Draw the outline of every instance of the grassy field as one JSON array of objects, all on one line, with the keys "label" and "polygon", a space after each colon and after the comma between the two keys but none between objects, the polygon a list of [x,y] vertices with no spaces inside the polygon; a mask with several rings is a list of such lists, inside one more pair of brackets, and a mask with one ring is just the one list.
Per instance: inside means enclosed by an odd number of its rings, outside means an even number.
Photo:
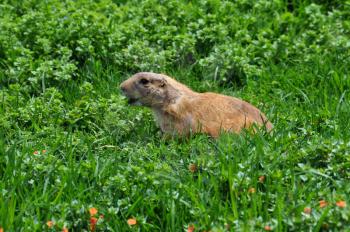
[{"label": "grassy field", "polygon": [[[113,1],[5,0],[0,3],[0,231],[238,231],[350,231],[350,1],[282,0],[236,1],[201,0],[193,1],[157,0],[137,1]],[[164,141],[149,109],[128,106],[118,89],[119,83],[138,71],[150,71],[166,73],[199,92],[211,91],[241,98],[259,107],[273,123],[275,128],[272,134],[260,132],[254,135],[225,134],[216,140],[203,135],[196,135],[185,141],[177,140]]]}]

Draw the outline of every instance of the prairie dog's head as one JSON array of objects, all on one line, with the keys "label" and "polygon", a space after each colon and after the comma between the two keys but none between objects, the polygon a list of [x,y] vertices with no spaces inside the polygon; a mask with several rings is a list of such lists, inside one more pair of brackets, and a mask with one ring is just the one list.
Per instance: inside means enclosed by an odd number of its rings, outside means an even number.
[{"label": "prairie dog's head", "polygon": [[129,104],[134,105],[138,105],[152,107],[162,106],[165,102],[167,98],[167,81],[165,75],[148,72],[141,72],[132,76],[128,79],[121,83],[120,87],[123,93],[128,99]]}]

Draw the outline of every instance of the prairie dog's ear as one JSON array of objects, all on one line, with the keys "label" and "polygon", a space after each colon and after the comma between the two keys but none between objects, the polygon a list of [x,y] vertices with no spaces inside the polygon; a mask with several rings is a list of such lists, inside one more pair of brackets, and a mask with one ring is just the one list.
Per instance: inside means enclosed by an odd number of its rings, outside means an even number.
[{"label": "prairie dog's ear", "polygon": [[153,82],[159,87],[165,87],[167,84],[167,80],[163,77],[159,77],[161,78],[157,78],[152,81]]},{"label": "prairie dog's ear", "polygon": [[165,78],[161,78],[160,83],[159,87],[160,86],[161,87],[165,87],[167,84],[167,80]]}]

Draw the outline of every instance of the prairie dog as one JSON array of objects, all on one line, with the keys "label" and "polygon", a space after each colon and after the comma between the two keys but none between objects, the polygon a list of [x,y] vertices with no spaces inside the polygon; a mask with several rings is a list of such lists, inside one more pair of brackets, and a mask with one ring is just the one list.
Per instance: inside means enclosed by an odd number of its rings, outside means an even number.
[{"label": "prairie dog", "polygon": [[128,99],[129,104],[149,107],[153,110],[156,121],[163,132],[168,136],[178,135],[181,136],[186,136],[192,133],[204,133],[214,137],[218,137],[221,131],[238,133],[244,128],[248,128],[255,124],[259,126],[265,126],[268,131],[272,130],[273,125],[269,122],[264,114],[258,109],[249,103],[234,97],[208,92],[204,93],[199,93],[194,91],[166,75],[149,72],[140,72],[132,76],[121,84],[120,87],[123,93]]}]

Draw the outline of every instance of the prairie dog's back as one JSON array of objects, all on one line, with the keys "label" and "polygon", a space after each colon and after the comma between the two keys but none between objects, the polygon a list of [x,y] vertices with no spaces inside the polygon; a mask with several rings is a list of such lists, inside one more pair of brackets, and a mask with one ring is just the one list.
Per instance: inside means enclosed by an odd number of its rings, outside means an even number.
[{"label": "prairie dog's back", "polygon": [[195,121],[202,125],[204,129],[210,131],[210,135],[218,136],[221,130],[239,133],[243,128],[247,128],[253,125],[254,123],[261,126],[265,125],[267,130],[272,130],[272,125],[261,111],[249,103],[234,97],[208,92],[199,94],[194,98],[190,99],[181,103],[183,106],[180,111],[184,114],[192,115]]}]

